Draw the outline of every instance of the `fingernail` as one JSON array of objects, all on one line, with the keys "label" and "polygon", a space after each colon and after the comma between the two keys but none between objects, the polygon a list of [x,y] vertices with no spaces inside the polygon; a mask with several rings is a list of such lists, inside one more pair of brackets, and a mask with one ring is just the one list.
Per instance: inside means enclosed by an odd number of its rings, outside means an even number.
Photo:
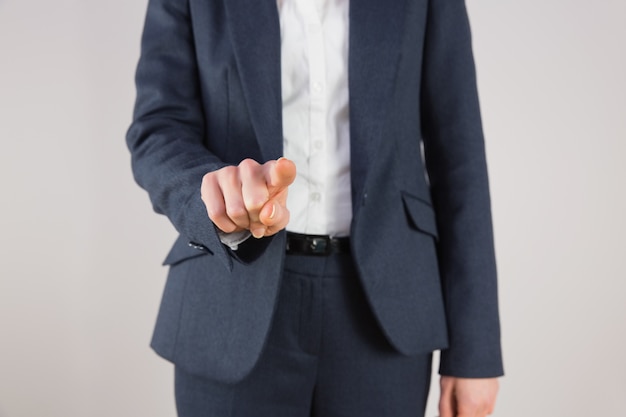
[{"label": "fingernail", "polygon": [[251,232],[254,238],[260,239],[261,238],[265,235],[265,229],[263,228],[259,228],[257,229],[251,230]]},{"label": "fingernail", "polygon": [[274,204],[272,204],[272,210],[270,216],[269,214],[269,219],[273,219],[276,211],[276,205]]}]

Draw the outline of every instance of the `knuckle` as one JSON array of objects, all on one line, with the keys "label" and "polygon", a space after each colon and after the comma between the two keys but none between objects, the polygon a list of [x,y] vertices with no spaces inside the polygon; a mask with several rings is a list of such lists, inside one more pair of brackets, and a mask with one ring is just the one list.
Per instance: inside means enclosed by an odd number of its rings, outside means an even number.
[{"label": "knuckle", "polygon": [[238,168],[244,172],[249,173],[253,172],[255,168],[259,165],[256,161],[250,158],[246,158],[240,162]]},{"label": "knuckle", "polygon": [[222,182],[229,179],[237,177],[238,171],[237,173],[237,168],[233,166],[226,166],[215,172],[215,176],[217,177],[217,182]]},{"label": "knuckle", "polygon": [[264,196],[256,195],[249,195],[251,196],[247,196],[244,200],[245,207],[247,208],[248,212],[257,212],[262,208],[266,201],[266,199]]},{"label": "knuckle", "polygon": [[202,189],[205,189],[214,185],[216,181],[216,173],[212,172],[209,172],[203,176],[201,186]]},{"label": "knuckle", "polygon": [[237,178],[237,168],[233,166],[226,166],[215,171],[212,171],[205,174],[202,179],[202,188],[212,188],[219,187],[223,183],[228,180],[233,178]]},{"label": "knuckle", "polygon": [[220,221],[226,217],[226,212],[224,207],[223,206],[219,206],[209,205],[211,206],[207,206],[207,212],[210,219],[214,222]]},{"label": "knuckle", "polygon": [[245,217],[247,218],[248,213],[245,207],[238,205],[235,205],[227,207],[226,212],[228,216],[232,219],[240,219]]}]

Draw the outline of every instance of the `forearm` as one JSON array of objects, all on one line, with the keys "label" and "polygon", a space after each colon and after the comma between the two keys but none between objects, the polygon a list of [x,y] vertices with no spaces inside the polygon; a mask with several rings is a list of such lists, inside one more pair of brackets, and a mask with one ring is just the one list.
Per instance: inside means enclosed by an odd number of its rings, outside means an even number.
[{"label": "forearm", "polygon": [[137,96],[133,120],[127,134],[127,144],[131,152],[133,172],[137,183],[148,192],[155,211],[166,215],[181,234],[190,240],[214,250],[219,249],[219,240],[200,198],[200,188],[203,175],[227,165],[208,149],[201,97],[190,22],[186,2],[182,0],[150,0],[142,41],[142,50],[136,73]]}]

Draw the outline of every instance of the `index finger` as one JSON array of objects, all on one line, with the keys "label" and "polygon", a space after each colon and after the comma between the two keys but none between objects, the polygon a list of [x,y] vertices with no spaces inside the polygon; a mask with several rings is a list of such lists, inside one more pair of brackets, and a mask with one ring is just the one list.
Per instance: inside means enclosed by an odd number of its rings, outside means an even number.
[{"label": "index finger", "polygon": [[292,184],[296,177],[296,165],[290,160],[282,157],[275,161],[270,161],[265,164],[267,168],[265,173],[267,188],[271,198],[285,189]]}]

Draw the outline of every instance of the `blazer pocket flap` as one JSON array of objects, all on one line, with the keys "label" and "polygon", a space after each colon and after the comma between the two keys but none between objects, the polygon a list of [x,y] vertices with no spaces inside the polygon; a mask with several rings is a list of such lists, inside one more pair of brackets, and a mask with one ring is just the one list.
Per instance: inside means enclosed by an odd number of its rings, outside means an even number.
[{"label": "blazer pocket flap", "polygon": [[415,228],[431,235],[436,239],[438,239],[438,234],[434,209],[429,203],[420,198],[407,193],[403,191],[402,196],[405,208],[412,223]]},{"label": "blazer pocket flap", "polygon": [[163,265],[168,265],[170,266],[175,265],[185,260],[213,253],[209,249],[202,245],[191,242],[180,235],[163,262]]}]

